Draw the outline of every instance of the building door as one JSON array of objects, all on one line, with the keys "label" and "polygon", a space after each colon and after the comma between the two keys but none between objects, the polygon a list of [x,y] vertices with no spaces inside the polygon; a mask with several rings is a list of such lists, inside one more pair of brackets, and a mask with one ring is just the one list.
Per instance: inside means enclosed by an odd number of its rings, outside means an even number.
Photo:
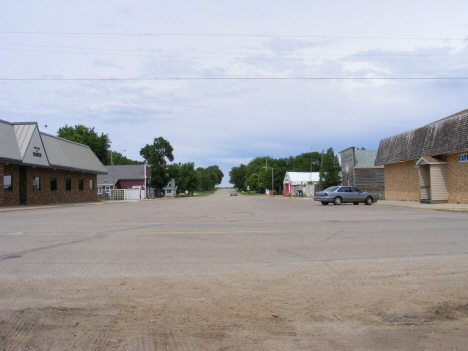
[{"label": "building door", "polygon": [[[19,201],[20,205],[26,205],[27,203],[27,168],[23,166],[19,166]],[[31,186],[32,188],[32,184],[31,182]]]},{"label": "building door", "polygon": [[431,201],[431,184],[430,169],[430,165],[420,165],[419,168],[419,198],[421,203],[430,203]]},{"label": "building door", "polygon": [[444,203],[448,202],[448,185],[447,166],[447,162],[435,158],[423,157],[415,164],[419,166],[419,195],[421,203]]}]

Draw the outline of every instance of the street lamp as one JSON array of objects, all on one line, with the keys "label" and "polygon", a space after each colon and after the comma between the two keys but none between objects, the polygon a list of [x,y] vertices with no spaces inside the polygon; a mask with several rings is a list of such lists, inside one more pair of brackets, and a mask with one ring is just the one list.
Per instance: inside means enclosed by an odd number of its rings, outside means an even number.
[{"label": "street lamp", "polygon": [[[273,167],[269,167],[272,169],[272,196],[273,194],[274,188],[274,184],[273,171]],[[266,168],[268,167],[264,167],[262,168]]]},{"label": "street lamp", "polygon": [[[112,181],[113,185],[112,192],[112,199],[115,200],[115,184],[114,177],[113,160],[113,151],[109,149],[111,162],[112,176]],[[119,150],[116,152],[123,151],[127,151],[125,150]]]}]

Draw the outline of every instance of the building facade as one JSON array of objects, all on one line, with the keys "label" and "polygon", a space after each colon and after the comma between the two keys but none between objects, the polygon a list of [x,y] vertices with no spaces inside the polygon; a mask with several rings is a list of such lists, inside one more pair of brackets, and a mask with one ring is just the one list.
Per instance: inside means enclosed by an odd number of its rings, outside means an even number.
[{"label": "building facade", "polygon": [[319,172],[291,172],[287,171],[284,178],[283,183],[283,196],[293,196],[297,195],[299,190],[303,192],[303,196],[311,197],[314,196],[315,190],[315,186],[319,181]]},{"label": "building facade", "polygon": [[381,141],[375,162],[376,165],[384,165],[386,199],[413,201],[432,203],[468,203],[468,109],[458,113],[414,130],[396,135]]},{"label": "building facade", "polygon": [[377,150],[358,150],[354,147],[350,147],[340,152],[342,173],[342,184],[348,186],[354,186],[360,190],[366,192],[375,193],[383,197],[385,196],[384,167],[382,166],[375,166],[375,161],[377,153]]},{"label": "building facade", "polygon": [[37,123],[10,123],[0,119],[0,190],[0,206],[35,205],[82,202],[92,202],[97,200],[97,174],[106,172],[104,167],[94,154],[89,147],[40,132]]},{"label": "building facade", "polygon": [[97,179],[98,193],[98,198],[111,198],[112,190],[114,189],[113,182],[115,183],[115,189],[139,189],[143,195],[139,198],[152,198],[153,194],[151,186],[151,166],[148,164],[139,164],[137,165],[106,165],[107,174],[98,175]]}]

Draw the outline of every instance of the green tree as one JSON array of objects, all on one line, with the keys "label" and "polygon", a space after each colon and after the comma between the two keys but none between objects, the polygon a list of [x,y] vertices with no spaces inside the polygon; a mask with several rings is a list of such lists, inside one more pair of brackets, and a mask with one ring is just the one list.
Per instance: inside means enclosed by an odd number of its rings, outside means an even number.
[{"label": "green tree", "polygon": [[246,165],[241,164],[239,167],[233,167],[229,173],[230,179],[230,183],[234,185],[234,187],[239,189],[240,190],[244,190],[244,183],[246,179]]},{"label": "green tree", "polygon": [[341,174],[340,176],[341,168],[337,155],[335,155],[333,149],[329,148],[323,158],[322,166],[320,172],[320,177],[319,186],[325,188],[336,185],[339,185],[341,182]]},{"label": "green tree", "polygon": [[156,191],[157,196],[159,197],[161,192],[162,187],[166,186],[169,182],[170,178],[167,172],[167,161],[173,161],[174,159],[172,146],[168,141],[161,137],[154,139],[153,144],[147,144],[140,150],[140,154],[146,162],[151,165],[151,182]]},{"label": "green tree", "polygon": [[200,189],[204,191],[210,189],[214,188],[215,185],[217,181],[217,177],[213,170],[210,171],[207,167],[206,169],[201,167],[200,167],[196,169],[198,173],[199,172],[201,177],[200,184]]},{"label": "green tree", "polygon": [[137,161],[130,159],[123,155],[119,152],[115,151],[112,151],[112,159],[113,165],[131,165],[142,164],[145,162],[141,161]]},{"label": "green tree", "polygon": [[99,135],[95,132],[94,127],[87,127],[83,125],[79,125],[71,126],[66,125],[60,128],[57,132],[58,137],[82,144],[89,146],[90,148],[98,158],[104,165],[110,164],[110,156],[108,150],[110,148],[111,142],[107,134],[102,133]]},{"label": "green tree", "polygon": [[215,165],[207,167],[207,170],[212,171],[216,174],[217,180],[215,183],[215,185],[217,185],[221,184],[222,180],[224,176],[223,172],[220,170],[219,166]]},{"label": "green tree", "polygon": [[181,165],[179,169],[179,182],[178,184],[182,191],[188,190],[186,191],[191,191],[199,189],[201,184],[201,175],[199,171],[195,170],[195,166],[193,162],[189,162]]}]

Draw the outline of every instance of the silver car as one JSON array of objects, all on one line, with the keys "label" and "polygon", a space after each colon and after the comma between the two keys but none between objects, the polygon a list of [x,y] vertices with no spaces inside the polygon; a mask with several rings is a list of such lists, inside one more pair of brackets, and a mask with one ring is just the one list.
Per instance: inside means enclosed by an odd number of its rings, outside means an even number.
[{"label": "silver car", "polygon": [[316,201],[320,201],[324,205],[328,205],[331,201],[335,205],[339,205],[342,203],[352,203],[355,205],[359,205],[359,203],[364,203],[367,205],[372,205],[373,202],[377,202],[378,200],[377,194],[362,192],[352,186],[333,186],[315,194],[314,199]]},{"label": "silver car", "polygon": [[237,196],[237,192],[238,191],[234,190],[230,192],[230,196]]}]

